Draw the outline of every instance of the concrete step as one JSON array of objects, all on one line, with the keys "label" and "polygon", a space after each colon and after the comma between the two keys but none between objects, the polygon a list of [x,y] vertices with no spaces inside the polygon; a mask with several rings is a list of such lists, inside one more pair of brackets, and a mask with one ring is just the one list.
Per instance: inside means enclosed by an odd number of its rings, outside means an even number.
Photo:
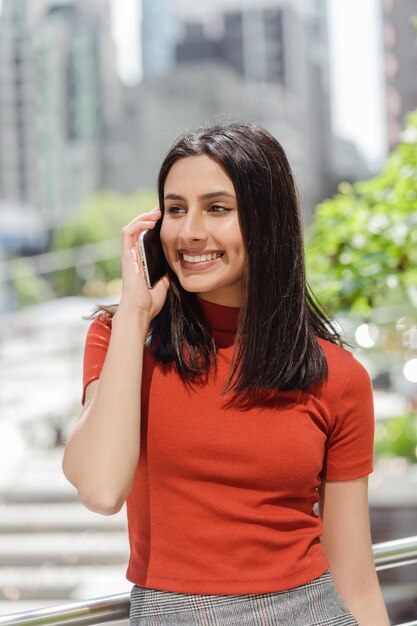
[{"label": "concrete step", "polygon": [[127,532],[105,532],[90,528],[81,533],[39,533],[35,534],[9,533],[5,535],[0,535],[0,567],[35,565],[40,566],[45,563],[64,565],[103,564],[112,565],[127,563],[129,551]]},{"label": "concrete step", "polygon": [[12,492],[4,494],[1,498],[2,502],[13,503],[29,503],[38,504],[43,502],[48,503],[66,502],[71,503],[79,502],[78,494],[69,490],[66,493],[59,489],[38,487],[36,490],[23,488],[19,488]]},{"label": "concrete step", "polygon": [[127,564],[102,566],[79,566],[75,568],[68,566],[56,566],[51,563],[47,563],[39,567],[6,567],[0,569],[0,601],[11,600],[45,599],[49,601],[56,598],[63,598],[67,601],[74,601],[96,596],[118,593],[122,593],[131,589],[132,585],[125,577]]},{"label": "concrete step", "polygon": [[26,449],[24,456],[19,460],[14,460],[7,466],[3,467],[5,462],[0,459],[0,502],[25,502],[29,503],[44,502],[74,502],[79,501],[77,490],[66,478],[62,470],[63,447],[47,450]]},{"label": "concrete step", "polygon": [[109,532],[127,530],[127,522],[125,506],[115,515],[102,515],[89,510],[79,502],[55,502],[53,503],[38,503],[34,504],[20,503],[14,503],[0,504],[0,535],[23,533],[29,533],[82,532],[90,529],[99,531],[103,530]]}]

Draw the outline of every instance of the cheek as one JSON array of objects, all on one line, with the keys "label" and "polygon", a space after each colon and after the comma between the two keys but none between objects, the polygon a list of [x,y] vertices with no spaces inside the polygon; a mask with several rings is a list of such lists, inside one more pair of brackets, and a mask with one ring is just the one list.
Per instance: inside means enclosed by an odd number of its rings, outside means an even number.
[{"label": "cheek", "polygon": [[241,231],[237,217],[236,220],[231,223],[227,224],[227,228],[223,230],[222,237],[224,242],[228,247],[231,252],[235,255],[240,257],[245,255],[245,247]]},{"label": "cheek", "polygon": [[232,248],[234,252],[239,258],[244,259],[246,256],[244,243],[241,237],[239,236],[240,237],[236,237],[232,244]]}]

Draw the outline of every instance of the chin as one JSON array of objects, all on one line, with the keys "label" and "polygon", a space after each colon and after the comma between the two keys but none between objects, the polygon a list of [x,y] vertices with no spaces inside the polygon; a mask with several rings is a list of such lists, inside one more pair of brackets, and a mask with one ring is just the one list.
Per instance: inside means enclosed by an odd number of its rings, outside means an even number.
[{"label": "chin", "polygon": [[199,285],[190,285],[186,283],[182,283],[180,280],[182,288],[185,290],[192,293],[200,292],[202,293],[209,292],[213,290],[213,288],[206,287]]}]

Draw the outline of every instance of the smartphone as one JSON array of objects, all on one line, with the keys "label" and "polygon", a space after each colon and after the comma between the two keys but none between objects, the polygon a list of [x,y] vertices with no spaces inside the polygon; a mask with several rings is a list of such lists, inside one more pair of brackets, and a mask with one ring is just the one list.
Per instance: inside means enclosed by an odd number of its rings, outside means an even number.
[{"label": "smartphone", "polygon": [[139,248],[146,281],[149,288],[152,288],[155,284],[166,272],[166,261],[161,242],[160,237],[161,220],[156,223],[154,228],[143,231],[139,236],[138,241]]}]

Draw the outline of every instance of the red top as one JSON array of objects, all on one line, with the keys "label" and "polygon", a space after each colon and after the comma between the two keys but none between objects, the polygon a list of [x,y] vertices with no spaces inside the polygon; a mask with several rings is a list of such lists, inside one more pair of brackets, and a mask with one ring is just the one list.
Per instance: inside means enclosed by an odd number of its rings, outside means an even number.
[{"label": "red top", "polygon": [[[328,361],[329,379],[308,392],[281,392],[266,406],[243,411],[223,407],[224,400],[220,393],[226,381],[236,329],[238,308],[216,305],[200,299],[212,326],[218,354],[218,369],[211,372],[208,384],[193,387],[191,391],[184,386],[174,368],[164,374],[149,349],[145,347],[142,387],[141,436],[140,457],[133,487],[126,501],[131,554],[126,575],[128,580],[140,586],[176,592],[204,594],[247,594],[280,591],[304,584],[322,574],[330,565],[320,541],[324,529],[320,517],[313,511],[322,477],[328,480],[352,480],[371,473],[373,469],[374,415],[371,382],[366,370],[348,351],[330,342],[319,339]],[[86,384],[99,377],[111,334],[111,320],[105,314],[92,322],[87,333],[84,360],[84,395]],[[294,400],[291,407],[282,400]]]}]

